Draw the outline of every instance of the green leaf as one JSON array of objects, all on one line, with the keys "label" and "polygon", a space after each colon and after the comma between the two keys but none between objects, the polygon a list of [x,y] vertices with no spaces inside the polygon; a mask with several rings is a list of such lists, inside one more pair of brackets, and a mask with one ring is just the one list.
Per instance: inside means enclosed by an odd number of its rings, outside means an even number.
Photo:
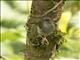
[{"label": "green leaf", "polygon": [[1,41],[6,40],[16,40],[20,37],[22,36],[20,34],[16,32],[7,31],[5,32],[4,32],[0,34],[1,38]]}]

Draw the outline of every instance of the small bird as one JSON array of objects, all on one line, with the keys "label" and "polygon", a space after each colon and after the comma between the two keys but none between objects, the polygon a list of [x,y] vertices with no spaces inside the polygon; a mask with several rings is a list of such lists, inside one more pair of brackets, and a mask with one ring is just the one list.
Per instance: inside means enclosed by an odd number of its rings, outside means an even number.
[{"label": "small bird", "polygon": [[46,37],[51,33],[54,31],[55,31],[55,25],[52,20],[48,17],[44,17],[38,24],[38,32],[39,34],[42,38],[42,42],[41,42],[44,46],[44,44],[49,45],[49,43]]}]

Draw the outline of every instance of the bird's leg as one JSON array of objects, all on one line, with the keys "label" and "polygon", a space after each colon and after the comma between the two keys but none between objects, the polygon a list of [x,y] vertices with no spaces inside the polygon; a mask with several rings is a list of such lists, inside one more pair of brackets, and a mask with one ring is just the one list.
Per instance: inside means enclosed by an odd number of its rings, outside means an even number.
[{"label": "bird's leg", "polygon": [[49,45],[49,43],[46,37],[42,37],[42,42],[41,42],[44,46],[44,44]]}]

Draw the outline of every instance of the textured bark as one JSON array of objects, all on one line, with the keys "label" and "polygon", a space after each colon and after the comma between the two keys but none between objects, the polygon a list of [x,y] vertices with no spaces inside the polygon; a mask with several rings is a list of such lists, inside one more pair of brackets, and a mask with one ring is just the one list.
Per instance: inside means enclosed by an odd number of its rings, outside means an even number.
[{"label": "textured bark", "polygon": [[[47,17],[51,18],[51,21],[52,19],[54,23],[55,21],[55,25],[59,20],[61,15],[62,9],[63,1],[53,10],[52,10],[48,13],[44,13],[47,11],[52,8],[61,1],[59,0],[54,0],[56,1],[50,0],[49,1],[47,0],[48,1],[42,0],[33,0],[32,3],[31,11],[30,18],[27,23],[26,26],[28,27],[27,34],[28,39],[26,41],[26,47],[25,56],[25,60],[49,60],[50,57],[54,60],[55,56],[56,49],[56,45],[55,38],[52,37],[54,36],[49,35],[51,36],[47,36],[47,38],[49,41],[49,45],[45,46],[42,45],[38,46],[40,45],[36,46],[37,44],[34,42],[38,42],[42,39],[38,38],[37,39],[39,40],[35,40],[36,36],[38,36],[36,23],[40,23],[38,22],[41,21],[43,17]],[[56,31],[58,29],[57,25],[56,27]]]}]

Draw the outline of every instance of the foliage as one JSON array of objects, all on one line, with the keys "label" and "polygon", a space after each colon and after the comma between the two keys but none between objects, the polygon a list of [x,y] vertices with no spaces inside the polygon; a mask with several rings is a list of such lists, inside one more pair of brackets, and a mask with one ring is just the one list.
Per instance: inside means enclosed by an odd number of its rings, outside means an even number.
[{"label": "foliage", "polygon": [[[26,21],[27,23],[27,18],[26,18],[29,14],[29,10],[27,10],[31,8],[30,7],[31,1],[1,1],[1,19],[0,24],[1,30],[0,34],[1,42],[0,40],[1,46],[1,54],[3,58],[2,59],[4,58],[8,60],[16,60],[14,59],[19,60],[23,60],[24,59],[23,50],[25,46],[25,42],[26,38],[25,40],[26,35],[25,26],[24,28]],[[23,7],[20,7],[21,6]],[[27,6],[29,7],[26,7]]]}]

